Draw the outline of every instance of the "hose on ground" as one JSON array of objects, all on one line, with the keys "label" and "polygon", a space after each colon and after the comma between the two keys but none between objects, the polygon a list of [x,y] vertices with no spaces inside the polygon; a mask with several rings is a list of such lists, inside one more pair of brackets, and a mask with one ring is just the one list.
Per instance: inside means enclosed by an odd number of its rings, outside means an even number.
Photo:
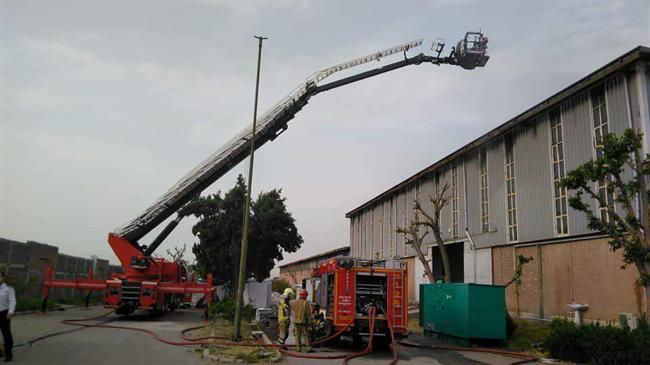
[{"label": "hose on ground", "polygon": [[[332,359],[343,359],[343,364],[346,364],[348,360],[355,357],[362,356],[368,353],[372,350],[372,338],[374,330],[375,316],[375,309],[371,308],[369,313],[370,329],[370,336],[368,346],[363,350],[359,352],[350,354],[322,355],[312,354],[305,354],[298,352],[289,351],[284,348],[279,348],[280,352],[289,356],[300,358],[311,359],[319,359],[323,360]],[[351,323],[347,325],[344,329],[337,332],[336,334],[337,336],[343,333],[354,321],[354,318]],[[318,341],[321,342],[325,342],[326,340],[330,340],[336,336],[332,335],[324,339]]]},{"label": "hose on ground", "polygon": [[510,365],[517,365],[532,362],[538,360],[535,356],[525,353],[511,351],[482,348],[463,347],[459,346],[441,345],[430,345],[432,346],[421,345],[413,342],[401,340],[403,341],[398,341],[399,344],[405,346],[431,349],[436,350],[442,350],[459,351],[483,353],[489,353],[516,358],[520,360],[510,363]]},{"label": "hose on ground", "polygon": [[342,362],[345,365],[352,359],[358,357],[363,356],[372,352],[373,342],[373,338],[375,322],[376,308],[372,306],[369,311],[369,338],[367,347],[363,351],[356,353],[351,354],[344,358]]},{"label": "hose on ground", "polygon": [[[127,330],[148,334],[161,343],[177,346],[193,346],[209,344],[208,340],[216,339],[221,340],[231,340],[225,336],[212,336],[190,337],[186,333],[199,329],[206,328],[212,324],[190,327],[182,330],[180,336],[185,341],[173,341],[162,338],[152,331],[147,329],[102,323],[81,323],[99,320],[106,317],[115,312],[114,309],[98,316],[80,319],[71,319],[61,320],[62,324],[88,328],[105,328]],[[482,348],[476,348],[446,345],[437,345],[427,346],[407,341],[396,341],[391,320],[383,311],[388,323],[391,340],[392,358],[388,365],[393,365],[398,361],[397,344],[411,347],[426,348],[436,350],[465,351],[469,352],[490,353],[519,359],[509,365],[515,365],[524,364],[537,360],[537,358],[529,354],[519,352]],[[274,348],[284,354],[294,357],[310,359],[343,359],[344,365],[351,359],[369,354],[372,350],[373,336],[375,325],[376,310],[373,306],[369,312],[369,337],[368,344],[365,349],[359,352],[348,354],[327,355],[307,354],[287,350],[286,347],[296,345],[288,345],[266,344],[253,341],[236,342],[232,341],[221,342],[220,345],[233,346],[250,346],[270,348]],[[354,323],[355,317],[350,322],[340,330],[330,336],[314,341],[314,344],[324,343],[338,337],[348,329]]]},{"label": "hose on ground", "polygon": [[394,335],[393,326],[391,320],[382,308],[382,312],[386,318],[387,319],[388,327],[391,338],[391,345],[392,357],[390,363],[389,361],[389,365],[393,365],[398,361],[397,342]]}]

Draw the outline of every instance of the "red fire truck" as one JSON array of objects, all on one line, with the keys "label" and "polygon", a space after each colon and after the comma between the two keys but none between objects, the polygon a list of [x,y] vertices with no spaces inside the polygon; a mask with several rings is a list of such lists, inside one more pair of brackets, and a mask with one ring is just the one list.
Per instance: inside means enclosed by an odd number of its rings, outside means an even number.
[{"label": "red fire truck", "polygon": [[393,332],[398,336],[406,334],[407,330],[408,318],[407,266],[405,262],[389,260],[385,261],[372,261],[346,257],[332,259],[317,266],[313,271],[313,279],[315,302],[319,304],[331,333],[343,331],[354,338],[358,338],[369,335],[369,311],[372,306],[376,308],[375,331],[373,336],[389,336],[389,326],[392,326]]}]

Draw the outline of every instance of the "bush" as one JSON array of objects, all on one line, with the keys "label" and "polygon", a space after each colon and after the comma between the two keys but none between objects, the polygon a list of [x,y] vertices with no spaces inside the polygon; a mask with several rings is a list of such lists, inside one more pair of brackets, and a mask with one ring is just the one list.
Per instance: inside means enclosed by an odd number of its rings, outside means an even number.
[{"label": "bush", "polygon": [[[215,303],[210,304],[208,308],[208,319],[213,320],[217,318],[223,318],[229,321],[233,321],[235,316],[235,301],[231,298],[226,298]],[[255,316],[255,309],[252,305],[248,304],[242,307],[242,321],[251,321]]]},{"label": "bush", "polygon": [[634,330],[609,326],[602,326],[598,324],[586,324],[579,327],[572,322],[562,319],[556,319],[552,321],[550,334],[544,342],[544,346],[551,356],[562,360],[580,363],[607,364],[647,364],[650,358],[650,329],[643,325]]},{"label": "bush", "polygon": [[277,279],[272,282],[272,290],[275,292],[282,294],[286,288],[290,287],[290,285],[288,281],[283,279]]},{"label": "bush", "polygon": [[[36,311],[42,309],[42,300],[34,298],[24,298],[18,297],[16,301],[16,307],[15,312],[31,311]],[[52,309],[55,305],[49,300],[47,304],[47,309]]]}]

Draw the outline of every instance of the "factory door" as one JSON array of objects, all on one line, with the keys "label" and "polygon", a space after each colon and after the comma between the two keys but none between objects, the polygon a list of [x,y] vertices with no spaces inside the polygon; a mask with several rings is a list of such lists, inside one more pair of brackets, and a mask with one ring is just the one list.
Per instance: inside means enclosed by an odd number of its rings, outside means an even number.
[{"label": "factory door", "polygon": [[[451,281],[455,283],[460,283],[464,282],[464,242],[457,242],[445,245],[450,262],[451,271]],[[437,246],[431,247],[433,273],[436,280],[444,280],[444,271],[442,259],[440,253],[440,251]]]}]

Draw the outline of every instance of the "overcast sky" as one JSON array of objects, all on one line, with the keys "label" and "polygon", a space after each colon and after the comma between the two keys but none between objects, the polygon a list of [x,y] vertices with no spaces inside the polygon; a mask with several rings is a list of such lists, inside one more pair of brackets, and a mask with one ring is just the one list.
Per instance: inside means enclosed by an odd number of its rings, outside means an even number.
[{"label": "overcast sky", "polygon": [[[650,6],[648,1],[610,2],[370,2],[211,2],[207,1],[115,2],[0,1],[0,237],[45,242],[59,246],[63,253],[87,256],[95,254],[118,263],[106,241],[107,233],[138,215],[177,180],[251,121],[257,46],[253,35],[267,35],[263,50],[260,107],[261,113],[318,69],[422,37],[424,46],[409,54],[428,50],[433,39],[443,37],[451,47],[467,30],[483,30],[489,37],[490,60],[486,68],[468,71],[456,67],[412,66],[313,97],[280,138],[258,150],[255,161],[254,192],[281,187],[306,243],[299,252],[285,256],[285,262],[349,244],[349,228],[345,213],[639,44],[650,46]],[[192,220],[187,219],[171,235],[160,250],[196,241],[191,232]],[[245,166],[241,164],[205,192],[229,189]],[[398,60],[399,56],[371,64],[371,68]]]}]

